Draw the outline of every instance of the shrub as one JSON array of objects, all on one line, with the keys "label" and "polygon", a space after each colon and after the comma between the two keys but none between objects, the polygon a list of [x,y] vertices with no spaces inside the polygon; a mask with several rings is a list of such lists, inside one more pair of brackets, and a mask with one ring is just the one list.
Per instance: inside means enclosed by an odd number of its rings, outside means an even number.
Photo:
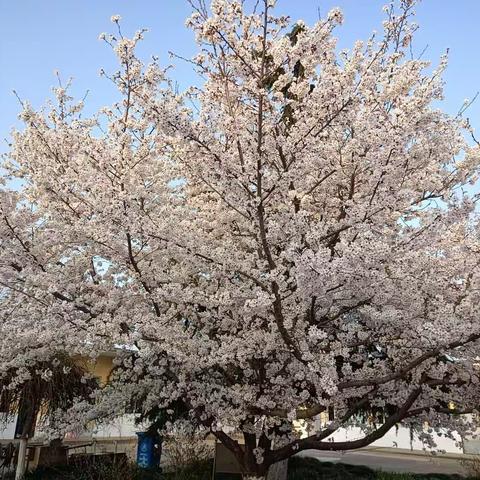
[{"label": "shrub", "polygon": [[402,473],[382,472],[378,472],[376,478],[376,480],[416,480],[420,478],[418,477],[408,473]]},{"label": "shrub", "polygon": [[468,475],[469,475],[474,479],[480,479],[480,455],[477,455],[470,459],[468,459],[462,460],[461,463]]},{"label": "shrub", "polygon": [[174,472],[165,473],[162,478],[165,480],[211,480],[212,476],[213,463],[213,459],[204,459],[206,460],[197,461],[192,464],[184,466],[180,469]]},{"label": "shrub", "polygon": [[316,459],[307,457],[293,457],[289,460],[288,475],[288,480],[374,480],[376,476],[375,472],[368,467],[344,464],[340,463],[322,462]]},{"label": "shrub", "polygon": [[214,455],[214,449],[212,445],[207,444],[204,438],[197,435],[170,435],[165,438],[163,444],[163,451],[162,455],[168,469],[178,473],[185,471],[195,472],[197,470],[201,472],[205,469],[208,464],[212,462]]},{"label": "shrub", "polygon": [[135,464],[131,463],[124,459],[117,460],[109,457],[103,458],[100,456],[91,458],[78,462],[73,462],[68,465],[63,466],[40,469],[26,475],[25,480],[124,480],[161,480],[162,478],[158,471],[147,471],[139,469]]},{"label": "shrub", "polygon": [[475,478],[469,478],[467,479],[459,475],[450,475],[437,473],[427,474],[417,474],[403,473],[381,472],[377,472],[376,480],[475,480]]},{"label": "shrub", "polygon": [[[298,457],[292,457],[289,461],[288,480],[388,480],[467,480],[458,475],[432,474],[424,474],[420,475],[416,474],[375,471],[367,467],[347,464],[327,462],[322,462],[314,458],[304,457],[296,456]],[[470,480],[480,479],[480,477],[473,476]]]}]

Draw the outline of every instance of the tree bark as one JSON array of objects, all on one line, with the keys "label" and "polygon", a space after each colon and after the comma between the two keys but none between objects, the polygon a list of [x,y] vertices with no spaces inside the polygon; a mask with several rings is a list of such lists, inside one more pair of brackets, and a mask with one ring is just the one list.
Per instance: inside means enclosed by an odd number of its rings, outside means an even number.
[{"label": "tree bark", "polygon": [[288,466],[288,460],[283,460],[270,466],[266,480],[287,480]]}]

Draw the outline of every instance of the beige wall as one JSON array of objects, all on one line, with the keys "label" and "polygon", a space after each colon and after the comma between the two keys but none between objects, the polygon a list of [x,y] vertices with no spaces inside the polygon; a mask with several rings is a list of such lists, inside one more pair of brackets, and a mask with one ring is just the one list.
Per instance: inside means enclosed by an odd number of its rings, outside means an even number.
[{"label": "beige wall", "polygon": [[94,359],[87,358],[83,357],[76,357],[75,360],[76,363],[84,368],[98,378],[102,385],[106,384],[113,367],[113,361],[114,355],[109,353],[105,354],[101,354],[98,358]]}]

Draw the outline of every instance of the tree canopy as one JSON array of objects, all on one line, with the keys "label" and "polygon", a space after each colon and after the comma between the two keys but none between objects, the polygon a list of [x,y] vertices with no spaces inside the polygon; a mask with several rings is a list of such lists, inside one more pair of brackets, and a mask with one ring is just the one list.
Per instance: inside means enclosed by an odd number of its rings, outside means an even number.
[{"label": "tree canopy", "polygon": [[[428,421],[433,429],[443,427],[465,433],[475,427],[471,416],[458,415],[478,408],[479,266],[477,198],[467,186],[476,182],[480,164],[479,147],[469,140],[473,131],[462,114],[452,117],[439,110],[446,57],[435,67],[411,54],[413,1],[405,0],[386,6],[383,33],[355,43],[349,51],[338,51],[333,29],[343,21],[340,10],[334,10],[312,27],[275,14],[273,0],[261,0],[251,5],[239,0],[212,0],[211,6],[192,0],[192,15],[187,23],[197,36],[198,55],[191,60],[204,85],[181,92],[155,59],[145,66],[134,52],[145,31],[130,38],[123,36],[118,15],[111,18],[117,29],[114,35],[101,34],[119,58],[119,71],[105,75],[119,91],[122,99],[88,118],[62,85],[54,89],[57,102],[38,112],[25,103],[21,116],[26,128],[14,133],[7,174],[22,180],[21,191],[8,190],[6,181],[0,193],[0,373],[59,350],[93,356],[119,345],[116,373],[96,404],[77,408],[88,415],[118,415],[135,405],[145,414],[156,409],[179,408],[193,424],[209,430],[236,455],[246,474],[262,477],[270,465],[304,449],[348,450],[371,444],[400,421]],[[355,421],[360,411],[379,408],[386,412],[380,424],[366,426],[364,438],[336,443],[327,438],[339,428]],[[323,430],[301,440],[287,427],[293,419],[309,420],[333,406],[337,415]],[[229,433],[234,430],[244,435],[244,447]]]}]

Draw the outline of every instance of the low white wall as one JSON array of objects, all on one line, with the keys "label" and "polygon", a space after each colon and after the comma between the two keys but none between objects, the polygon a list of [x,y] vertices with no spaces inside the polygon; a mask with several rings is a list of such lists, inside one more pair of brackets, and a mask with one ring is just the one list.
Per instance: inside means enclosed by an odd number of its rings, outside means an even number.
[{"label": "low white wall", "polygon": [[[130,437],[136,437],[136,432],[144,430],[144,426],[135,424],[135,414],[122,416],[107,424],[99,426],[94,426],[90,429],[75,432],[71,432],[66,435],[66,438],[72,440],[79,438],[91,438]],[[14,439],[15,429],[17,418],[15,415],[6,422],[0,417],[0,440],[10,440]],[[40,425],[35,432],[35,437],[40,438],[44,436]]]},{"label": "low white wall", "polygon": [[14,438],[15,429],[17,418],[16,416],[6,419],[4,414],[0,413],[0,440],[9,440]]},{"label": "low white wall", "polygon": [[[66,436],[70,439],[90,437],[96,438],[125,437],[135,437],[137,432],[145,429],[140,425],[135,425],[135,415],[124,415],[106,425],[95,427],[90,430],[71,434]],[[394,427],[383,437],[372,444],[373,446],[417,450],[423,450],[424,446],[422,442],[415,437],[412,441],[410,437],[410,432],[408,428],[401,426],[398,429]],[[359,439],[363,437],[364,435],[360,428],[342,428],[329,437],[333,441],[342,441]],[[453,453],[463,453],[463,449],[458,446],[455,441],[436,434],[434,436],[438,449]],[[14,438],[14,434],[16,422],[16,416],[5,424],[0,421],[0,440],[9,440]],[[466,449],[476,453],[480,452],[480,439],[478,440],[466,440]],[[317,429],[322,429],[319,421]],[[41,435],[41,432],[37,431],[37,435]]]},{"label": "low white wall", "polygon": [[93,433],[93,437],[98,438],[121,437],[136,437],[136,432],[142,431],[143,429],[141,425],[135,425],[135,414],[128,414],[122,416],[107,424],[94,429]]},{"label": "low white wall", "polygon": [[[411,440],[410,430],[402,425],[397,428],[393,427],[385,436],[370,445],[373,446],[416,450],[423,450],[425,446],[419,439],[415,437]],[[434,434],[434,440],[437,445],[437,449],[452,453],[463,453],[463,449],[456,444],[461,441],[460,436],[457,435],[457,441]],[[340,429],[327,439],[334,441],[343,441],[359,439],[364,437],[364,434],[360,428],[354,427],[346,429],[344,428]]]}]

